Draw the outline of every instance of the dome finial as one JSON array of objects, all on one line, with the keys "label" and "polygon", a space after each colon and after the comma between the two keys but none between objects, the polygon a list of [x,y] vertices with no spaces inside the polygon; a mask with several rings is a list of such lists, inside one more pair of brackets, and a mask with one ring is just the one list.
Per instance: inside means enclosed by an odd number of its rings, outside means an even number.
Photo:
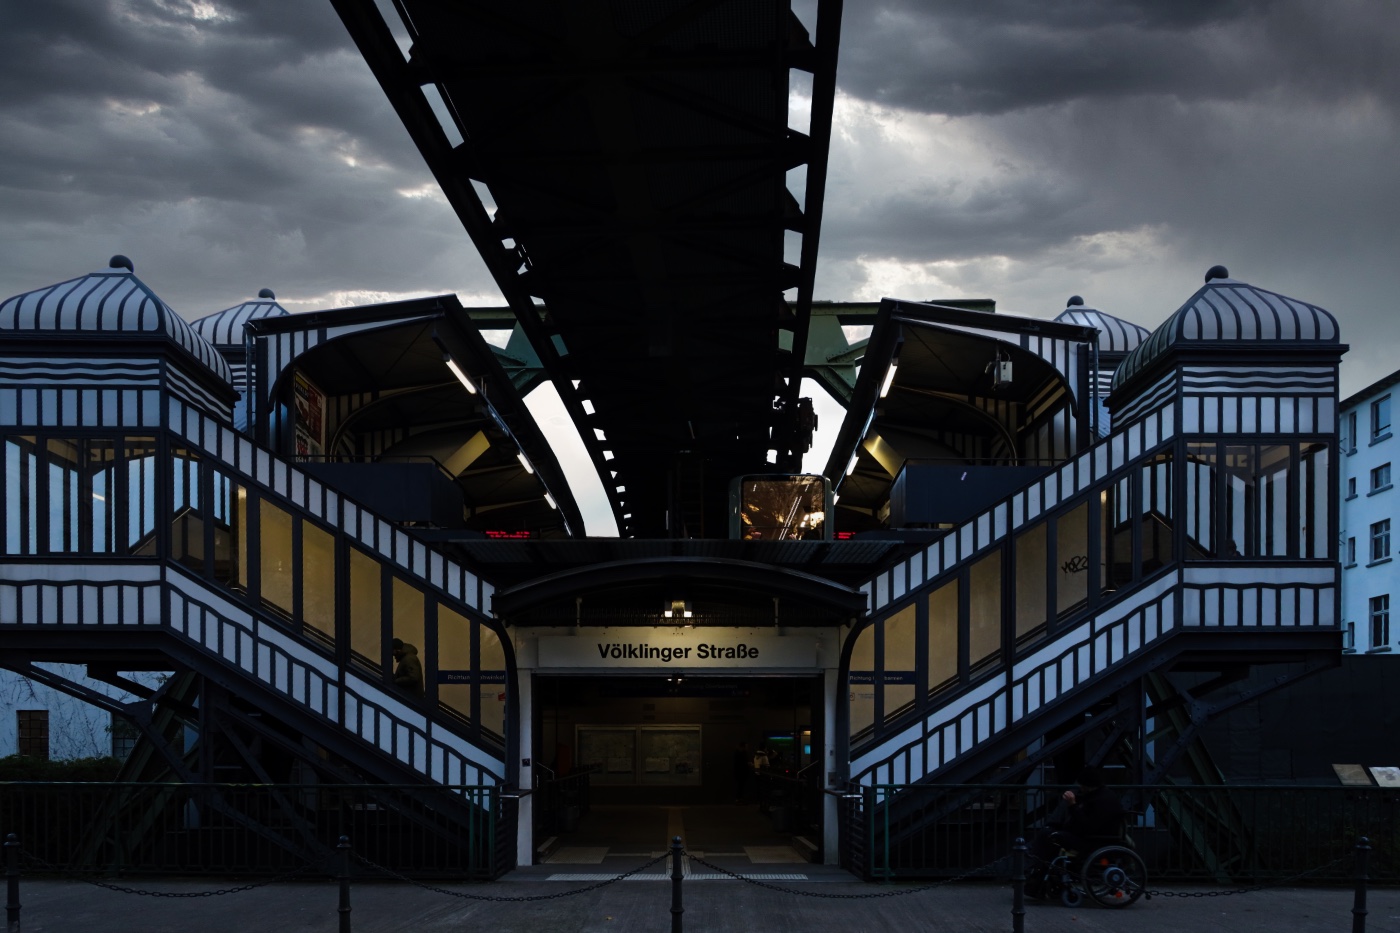
[{"label": "dome finial", "polygon": [[130,272],[134,273],[134,265],[131,259],[122,254],[112,255],[109,261],[109,268],[116,269],[125,269]]},{"label": "dome finial", "polygon": [[1067,307],[1075,307],[1084,305],[1084,299],[1078,295],[1072,295],[1067,302]]},{"label": "dome finial", "polygon": [[275,300],[275,295],[272,289],[264,287],[258,292],[257,297],[261,299]]},{"label": "dome finial", "polygon": [[1229,273],[1227,268],[1222,265],[1214,265],[1205,273],[1205,282],[1208,283],[1215,279],[1220,279],[1229,278]]}]

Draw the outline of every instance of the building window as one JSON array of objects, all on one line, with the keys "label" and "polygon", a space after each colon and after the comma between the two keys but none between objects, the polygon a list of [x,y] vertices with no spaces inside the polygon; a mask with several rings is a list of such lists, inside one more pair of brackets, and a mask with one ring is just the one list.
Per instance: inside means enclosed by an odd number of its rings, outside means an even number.
[{"label": "building window", "polygon": [[135,725],[125,718],[113,715],[111,723],[112,756],[122,761],[126,761],[134,749],[140,732]]},{"label": "building window", "polygon": [[1373,441],[1389,435],[1391,428],[1390,395],[1371,403],[1371,434]]},{"label": "building window", "polygon": [[1346,415],[1343,431],[1344,433],[1342,440],[1343,449],[1349,452],[1354,452],[1356,448],[1357,438],[1357,413],[1354,410]]},{"label": "building window", "polygon": [[1370,598],[1371,645],[1372,649],[1387,646],[1390,640],[1389,631],[1389,595],[1385,595]]},{"label": "building window", "polygon": [[49,759],[49,710],[17,710],[18,739],[18,755],[44,760]]},{"label": "building window", "polygon": [[1371,491],[1374,492],[1391,486],[1391,464],[1387,463],[1371,470]]},{"label": "building window", "polygon": [[1356,497],[1356,477],[1349,477],[1347,480],[1347,497],[1348,499]]},{"label": "building window", "polygon": [[1344,637],[1343,650],[1354,651],[1356,646],[1355,643],[1355,622],[1346,622],[1344,629]]},{"label": "building window", "polygon": [[1386,519],[1371,525],[1371,562],[1379,561],[1388,558],[1390,545],[1390,520]]},{"label": "building window", "polygon": [[1347,538],[1347,566],[1353,566],[1356,562],[1356,538],[1352,536]]}]

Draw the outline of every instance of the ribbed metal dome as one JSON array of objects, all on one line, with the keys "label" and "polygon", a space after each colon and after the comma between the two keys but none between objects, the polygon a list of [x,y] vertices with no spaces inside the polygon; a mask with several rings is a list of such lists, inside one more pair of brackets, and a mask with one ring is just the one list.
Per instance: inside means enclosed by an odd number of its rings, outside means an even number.
[{"label": "ribbed metal dome", "polygon": [[1213,278],[1197,292],[1125,358],[1114,376],[1113,390],[1117,390],[1174,347],[1185,344],[1207,345],[1234,342],[1270,343],[1288,341],[1310,344],[1337,344],[1341,341],[1336,319],[1322,308],[1229,278]]},{"label": "ribbed metal dome", "polygon": [[1098,344],[1100,353],[1123,353],[1133,350],[1147,338],[1150,332],[1145,328],[1101,311],[1072,304],[1053,320],[1059,322],[1096,328],[1099,332]]},{"label": "ribbed metal dome", "polygon": [[[287,316],[289,312],[272,297],[264,298],[260,295],[259,299],[245,302],[194,321],[191,325],[195,332],[217,347],[243,346],[244,341],[244,325],[250,321],[271,317]],[[263,288],[262,293],[272,296],[271,290]]]},{"label": "ribbed metal dome", "polygon": [[149,338],[162,335],[186,351],[225,383],[232,385],[231,368],[216,349],[156,295],[127,268],[112,268],[11,297],[0,304],[0,331],[21,334],[100,334],[113,339]]}]

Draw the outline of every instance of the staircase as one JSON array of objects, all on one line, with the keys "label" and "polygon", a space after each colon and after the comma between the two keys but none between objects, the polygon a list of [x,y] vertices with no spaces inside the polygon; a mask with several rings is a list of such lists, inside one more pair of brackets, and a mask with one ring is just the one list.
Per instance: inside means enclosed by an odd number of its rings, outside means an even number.
[{"label": "staircase", "polygon": [[[70,473],[55,459],[64,425],[48,426],[36,439],[7,437],[9,460],[34,457],[33,477],[47,476],[50,525],[113,525],[114,532],[83,530],[80,553],[60,553],[51,545],[56,532],[41,521],[25,552],[0,562],[0,626],[7,648],[6,666],[39,674],[32,661],[65,660],[152,666],[200,678],[198,721],[211,732],[230,720],[312,763],[326,781],[439,788],[430,805],[436,819],[476,825],[482,805],[497,809],[506,774],[502,729],[482,724],[470,701],[445,689],[426,698],[405,693],[388,679],[387,643],[407,621],[395,613],[395,599],[418,600],[417,638],[454,639],[476,651],[477,662],[456,673],[474,683],[483,680],[481,646],[495,639],[513,679],[509,641],[480,610],[492,588],[456,561],[424,545],[180,398],[166,395],[159,427],[149,424],[111,433],[103,442],[122,452],[92,474],[81,464]],[[164,754],[165,773],[185,781],[218,779],[177,752]],[[264,553],[284,531],[292,561],[274,568]],[[366,578],[385,593],[369,615],[356,587]],[[331,612],[313,606],[313,592],[335,593]],[[170,729],[148,728],[146,740],[169,743]],[[327,541],[330,555],[320,565],[308,555]],[[84,696],[80,685],[53,683],[59,688]],[[238,702],[214,706],[215,692]],[[70,497],[57,495],[67,485],[81,491]]]},{"label": "staircase", "polygon": [[[1006,767],[1050,731],[1070,727],[1090,709],[1153,672],[1186,662],[1198,668],[1339,653],[1342,640],[1337,620],[1339,569],[1333,554],[1308,550],[1289,512],[1296,543],[1284,554],[1227,557],[1223,513],[1209,505],[1232,493],[1234,479],[1205,464],[1204,449],[1216,442],[1193,421],[1183,432],[1181,405],[1164,392],[1167,401],[919,553],[870,581],[871,621],[859,638],[916,607],[920,625],[936,610],[921,605],[950,581],[969,586],[968,566],[999,553],[1004,574],[1000,642],[994,662],[972,670],[965,657],[958,681],[921,697],[853,742],[848,779],[856,787],[898,786],[923,782],[972,783]],[[1028,633],[1017,631],[1018,557],[1044,561],[1025,534],[1043,523],[1067,522],[1088,504],[1088,572],[1095,577],[1086,602]],[[1300,442],[1290,447],[1292,474],[1305,473],[1311,448]],[[1164,524],[1173,539],[1164,561],[1159,528]],[[968,609],[963,607],[958,637],[968,639]]]}]

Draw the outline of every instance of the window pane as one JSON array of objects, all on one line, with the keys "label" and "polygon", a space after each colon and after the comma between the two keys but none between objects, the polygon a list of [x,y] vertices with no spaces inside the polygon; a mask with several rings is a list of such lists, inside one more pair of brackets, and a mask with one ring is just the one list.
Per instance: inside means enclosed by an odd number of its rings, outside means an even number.
[{"label": "window pane", "polygon": [[934,692],[956,681],[958,674],[959,581],[954,579],[941,586],[930,595],[928,602],[928,685],[930,692]]},{"label": "window pane", "polygon": [[1061,615],[1087,601],[1089,590],[1089,505],[1087,501],[1055,521],[1056,537],[1056,613]]},{"label": "window pane", "polygon": [[855,736],[872,728],[874,723],[875,703],[875,629],[873,625],[864,629],[857,635],[850,661],[849,684],[849,705],[851,734]]},{"label": "window pane", "polygon": [[72,553],[80,550],[79,522],[80,510],[79,502],[82,471],[80,467],[80,440],[50,438],[45,442],[46,457],[48,521],[46,550],[51,553]]},{"label": "window pane", "polygon": [[1257,552],[1254,530],[1250,519],[1257,507],[1257,491],[1255,483],[1255,449],[1251,447],[1233,447],[1226,447],[1225,460],[1225,524],[1223,544],[1225,557],[1254,556]]},{"label": "window pane", "polygon": [[37,553],[38,509],[39,504],[37,483],[38,461],[35,436],[8,436],[5,442],[5,479],[6,553],[13,555],[29,555]]},{"label": "window pane", "polygon": [[1108,591],[1129,585],[1134,579],[1133,525],[1134,515],[1130,478],[1125,476],[1104,493],[1103,504],[1104,538],[1103,542],[1104,564],[1104,590]]},{"label": "window pane", "polygon": [[260,596],[263,603],[279,611],[289,620],[294,614],[293,587],[292,516],[267,499],[259,499]]},{"label": "window pane", "polygon": [[301,524],[302,534],[302,620],[333,645],[335,640],[335,541],[333,536],[310,522],[303,520]]},{"label": "window pane", "polygon": [[479,724],[499,737],[504,735],[506,700],[506,676],[505,653],[500,638],[495,632],[483,625],[478,627],[480,655],[480,674],[478,716]]},{"label": "window pane", "polygon": [[377,561],[356,548],[349,548],[351,644],[352,652],[356,659],[379,670],[381,662],[381,566]]},{"label": "window pane", "polygon": [[982,558],[969,569],[969,663],[973,667],[994,657],[1001,650],[1001,604],[1002,563],[1001,552],[997,550]]},{"label": "window pane", "polygon": [[916,695],[915,660],[916,607],[911,604],[882,622],[884,643],[882,680],[883,692],[883,716],[885,722],[902,713],[913,704]]},{"label": "window pane", "polygon": [[1288,556],[1289,550],[1288,523],[1289,499],[1287,487],[1291,456],[1291,447],[1284,445],[1262,447],[1259,451],[1259,547],[1256,553],[1261,556]]},{"label": "window pane", "polygon": [[1141,494],[1141,568],[1144,575],[1173,562],[1173,525],[1174,521],[1172,491],[1173,474],[1170,455],[1162,455],[1140,468]]},{"label": "window pane", "polygon": [[126,475],[126,522],[128,552],[134,554],[155,556],[155,537],[157,494],[156,446],[153,438],[134,437],[125,439]]},{"label": "window pane", "polygon": [[86,517],[89,539],[88,547],[93,553],[106,554],[115,553],[117,549],[116,508],[116,492],[118,485],[116,478],[118,442],[111,439],[92,438],[85,441],[86,449],[87,488],[86,494],[88,513]]},{"label": "window pane", "polygon": [[171,557],[200,573],[205,571],[204,524],[200,498],[200,462],[193,452],[182,449],[174,449],[171,458]]},{"label": "window pane", "polygon": [[1329,448],[1323,444],[1312,444],[1301,447],[1299,466],[1299,526],[1300,538],[1299,555],[1306,559],[1327,559],[1330,555],[1331,538],[1329,516]]},{"label": "window pane", "polygon": [[1190,444],[1187,448],[1185,521],[1186,519],[1187,559],[1199,559],[1216,555],[1218,549],[1212,533],[1215,527],[1217,451],[1215,444]]},{"label": "window pane", "polygon": [[422,696],[425,689],[424,677],[425,656],[425,598],[422,592],[402,579],[393,578],[392,595],[393,620],[392,637],[402,641],[406,658],[417,657],[419,664],[416,683],[405,679],[413,675],[413,665],[395,659],[395,679],[399,686],[411,693]]},{"label": "window pane", "polygon": [[472,663],[471,635],[472,624],[467,618],[444,605],[439,604],[437,621],[438,631],[437,664],[438,700],[464,717],[472,718],[471,700],[475,689],[476,681]]},{"label": "window pane", "polygon": [[247,491],[243,486],[216,470],[213,474],[214,557],[213,573],[216,580],[228,587],[246,593],[248,587],[247,570]]},{"label": "window pane", "polygon": [[1046,553],[1047,527],[1044,522],[1018,536],[1015,541],[1016,595],[1016,637],[1018,641],[1045,624],[1047,620],[1048,588],[1046,569],[1047,557]]}]

